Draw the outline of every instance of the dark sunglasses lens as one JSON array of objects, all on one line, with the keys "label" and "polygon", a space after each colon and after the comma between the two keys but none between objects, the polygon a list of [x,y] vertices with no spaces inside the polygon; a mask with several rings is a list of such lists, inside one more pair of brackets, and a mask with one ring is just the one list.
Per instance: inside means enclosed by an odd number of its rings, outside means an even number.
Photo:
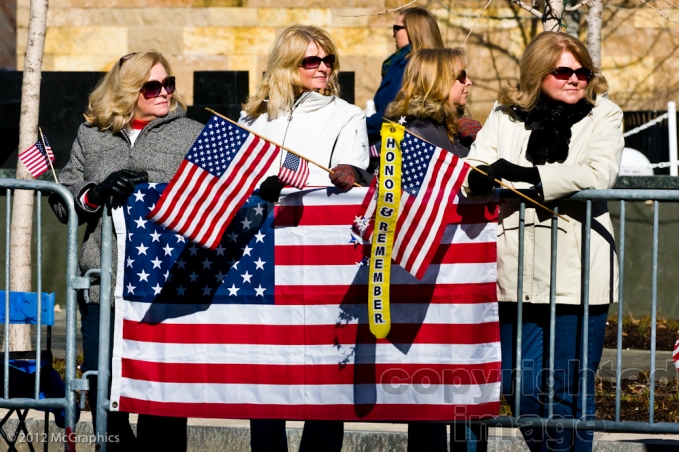
[{"label": "dark sunglasses lens", "polygon": [[466,74],[466,70],[462,70],[459,74],[456,80],[463,84],[466,82],[467,75]]},{"label": "dark sunglasses lens", "polygon": [[571,77],[574,72],[571,68],[563,67],[559,67],[554,70],[553,73],[556,79],[561,80],[567,80]]},{"label": "dark sunglasses lens", "polygon": [[333,68],[335,61],[335,55],[327,55],[325,58],[321,58],[317,56],[313,56],[305,57],[302,61],[302,66],[307,69],[314,69],[319,67],[322,61],[328,68]]},{"label": "dark sunglasses lens", "polygon": [[569,80],[574,73],[579,81],[588,81],[591,77],[592,74],[590,70],[586,68],[581,68],[577,70],[572,69],[567,67],[558,67],[553,72],[554,76],[559,80]]},{"label": "dark sunglasses lens", "polygon": [[592,74],[590,70],[585,68],[581,68],[573,72],[577,75],[576,76],[579,81],[587,81],[590,79]]},{"label": "dark sunglasses lens", "polygon": [[302,66],[307,69],[313,69],[319,67],[322,60],[320,57],[316,56],[312,56],[308,57],[305,57],[302,61]]},{"label": "dark sunglasses lens", "polygon": [[145,98],[147,99],[160,96],[161,91],[163,86],[161,82],[157,81],[149,81],[143,85],[142,92]]},{"label": "dark sunglasses lens", "polygon": [[172,77],[168,77],[164,82],[163,86],[164,86],[166,91],[168,94],[172,94],[175,90],[176,89],[175,82],[175,78],[173,75]]}]

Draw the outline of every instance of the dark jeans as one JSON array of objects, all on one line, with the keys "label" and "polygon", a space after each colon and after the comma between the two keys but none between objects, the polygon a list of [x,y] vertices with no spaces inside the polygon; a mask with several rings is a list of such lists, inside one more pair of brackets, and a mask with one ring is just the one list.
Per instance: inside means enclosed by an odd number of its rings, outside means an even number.
[{"label": "dark jeans", "polygon": [[[344,432],[344,423],[340,421],[305,421],[299,452],[341,452]],[[285,420],[273,420],[251,419],[250,423],[251,431],[251,452],[288,452],[287,438],[285,427]]]},{"label": "dark jeans", "polygon": [[[109,437],[114,436],[118,441],[109,443],[106,448],[109,452],[162,450],[167,451],[187,451],[187,419],[146,415],[139,415],[137,426],[137,437],[135,437],[129,423],[129,414],[120,412],[109,412],[108,417],[107,430]],[[84,361],[81,367],[81,371],[96,370],[98,366],[99,328],[100,305],[96,303],[87,303],[80,302],[80,306]],[[93,428],[96,422],[97,390],[97,377],[89,377],[90,389],[87,394],[92,413]],[[112,353],[114,312],[112,308],[111,315],[110,353]]]},{"label": "dark jeans", "polygon": [[[600,362],[604,340],[608,305],[589,306],[588,343],[583,347],[582,341],[583,323],[583,306],[557,305],[555,323],[554,403],[553,408],[554,418],[575,419],[593,419],[595,412],[595,374]],[[546,305],[523,304],[523,316],[520,411],[521,415],[536,415],[545,419],[548,414],[549,333],[550,307]],[[592,450],[593,433],[589,431],[558,428],[544,429],[538,426],[522,428],[522,434],[531,452],[562,451],[588,452]],[[517,303],[499,302],[499,310],[502,356],[502,390],[512,410],[515,403],[513,370],[516,366],[516,343]],[[583,348],[588,355],[588,369],[581,368]],[[586,413],[583,414],[581,396],[586,389]],[[581,388],[581,378],[586,371],[587,377],[587,388]]]}]

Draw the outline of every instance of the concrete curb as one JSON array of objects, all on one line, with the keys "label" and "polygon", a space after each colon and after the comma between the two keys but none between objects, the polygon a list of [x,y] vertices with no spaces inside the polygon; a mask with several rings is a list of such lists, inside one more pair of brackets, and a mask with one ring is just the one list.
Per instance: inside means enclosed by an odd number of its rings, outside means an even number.
[{"label": "concrete curb", "polygon": [[[193,419],[188,426],[189,442],[188,452],[249,452],[250,433],[247,421],[205,420],[204,425],[198,425],[197,420]],[[343,452],[407,452],[407,435],[404,424],[351,424],[346,425]],[[662,435],[648,436],[598,433],[594,445],[593,452],[664,452],[679,451],[679,435]],[[528,448],[515,431],[491,429],[488,451],[493,452],[527,452]],[[78,436],[77,451],[82,452],[94,451],[92,423],[88,420],[78,422],[76,431]],[[64,444],[60,441],[65,431],[56,427],[55,423],[50,421],[50,429],[47,435],[49,452],[63,451]],[[288,423],[288,442],[290,451],[297,451],[301,437],[301,422]],[[26,421],[30,439],[44,440],[43,420],[32,418]],[[7,432],[15,430],[18,421],[11,418],[3,429]],[[29,448],[22,436],[22,441],[16,445],[19,452],[28,452]],[[44,442],[32,441],[37,452],[43,450]],[[8,450],[7,445],[1,444],[0,451]]]}]

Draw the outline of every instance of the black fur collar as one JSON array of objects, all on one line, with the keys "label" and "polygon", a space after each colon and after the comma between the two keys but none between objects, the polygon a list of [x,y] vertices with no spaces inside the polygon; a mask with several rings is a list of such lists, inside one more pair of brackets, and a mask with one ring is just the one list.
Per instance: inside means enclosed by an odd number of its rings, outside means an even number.
[{"label": "black fur collar", "polygon": [[584,99],[573,105],[561,104],[557,106],[547,102],[541,97],[536,105],[532,110],[526,111],[517,106],[511,106],[514,112],[525,124],[526,129],[531,131],[526,153],[526,157],[535,165],[565,161],[568,156],[572,126],[588,115],[594,106]]}]

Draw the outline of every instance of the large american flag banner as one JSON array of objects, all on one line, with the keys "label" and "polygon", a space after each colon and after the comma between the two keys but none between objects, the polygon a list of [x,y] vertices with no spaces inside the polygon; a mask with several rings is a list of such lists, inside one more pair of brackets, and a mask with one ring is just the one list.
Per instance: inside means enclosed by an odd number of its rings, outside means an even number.
[{"label": "large american flag banner", "polygon": [[[393,247],[393,260],[419,279],[424,276],[435,254],[446,226],[448,213],[469,169],[467,164],[450,152],[425,141],[407,132],[400,144],[402,155],[402,191]],[[371,236],[374,223],[374,215],[377,204],[377,184],[374,179],[353,226],[366,240]]]},{"label": "large american flag banner", "polygon": [[281,148],[216,115],[213,115],[185,157],[163,196],[147,215],[153,222],[179,233],[202,246],[213,249],[218,245],[225,230],[235,215],[267,171]]},{"label": "large american flag banner", "polygon": [[339,194],[334,188],[283,191],[279,205],[269,204],[254,195],[243,205],[216,248],[212,251],[187,242],[184,237],[147,221],[144,216],[158,200],[164,185],[143,184],[114,215],[119,260],[115,301],[116,310],[111,399],[113,410],[184,417],[358,420],[452,420],[498,415],[500,387],[500,352],[496,290],[497,200],[489,199],[473,202],[460,197],[431,265],[421,282],[399,267],[392,269],[392,330],[386,339],[377,340],[369,331],[367,312],[369,243],[352,241],[349,228],[366,193],[365,187]]}]

